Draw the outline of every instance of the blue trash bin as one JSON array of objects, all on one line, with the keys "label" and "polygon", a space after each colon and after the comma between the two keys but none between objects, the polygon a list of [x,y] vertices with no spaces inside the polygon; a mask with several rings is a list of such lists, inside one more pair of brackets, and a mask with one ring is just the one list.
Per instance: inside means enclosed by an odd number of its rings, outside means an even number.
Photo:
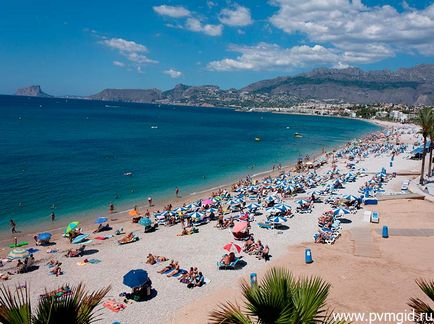
[{"label": "blue trash bin", "polygon": [[253,286],[257,285],[257,274],[255,273],[251,273],[250,275],[250,279],[251,287],[255,287]]},{"label": "blue trash bin", "polygon": [[382,237],[384,238],[388,238],[389,236],[388,230],[388,226],[383,226],[382,233]]},{"label": "blue trash bin", "polygon": [[393,161],[390,161],[390,167],[393,167]]},{"label": "blue trash bin", "polygon": [[305,249],[305,260],[306,264],[309,264],[313,262],[311,249]]}]

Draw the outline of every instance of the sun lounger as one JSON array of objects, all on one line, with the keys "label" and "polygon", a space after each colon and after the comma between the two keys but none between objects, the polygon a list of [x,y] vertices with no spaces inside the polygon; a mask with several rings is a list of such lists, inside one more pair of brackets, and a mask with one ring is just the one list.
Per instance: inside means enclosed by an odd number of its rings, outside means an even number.
[{"label": "sun lounger", "polygon": [[228,269],[235,270],[236,267],[238,262],[239,262],[240,258],[236,258],[235,261],[232,262],[227,265],[222,262],[217,262],[217,267],[218,265],[219,269],[224,269],[224,270]]},{"label": "sun lounger", "polygon": [[364,213],[363,220],[364,222],[368,222],[368,224],[371,220],[371,216],[372,212],[367,210],[365,210]]},{"label": "sun lounger", "polygon": [[373,212],[372,213],[371,218],[371,222],[374,223],[379,223],[379,213],[375,211]]},{"label": "sun lounger", "polygon": [[273,229],[273,225],[272,225],[268,223],[258,223],[258,226],[261,228],[269,229]]}]

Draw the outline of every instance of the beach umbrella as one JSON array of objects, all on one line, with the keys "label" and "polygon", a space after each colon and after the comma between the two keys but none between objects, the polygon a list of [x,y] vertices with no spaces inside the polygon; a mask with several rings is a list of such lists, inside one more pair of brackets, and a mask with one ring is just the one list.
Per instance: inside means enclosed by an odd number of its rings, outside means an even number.
[{"label": "beach umbrella", "polygon": [[204,214],[199,212],[196,212],[189,214],[189,217],[197,219],[202,219],[204,216]]},{"label": "beach umbrella", "polygon": [[269,219],[272,223],[276,224],[280,224],[287,221],[287,219],[283,217],[277,216],[275,217],[273,217]]},{"label": "beach umbrella", "polygon": [[285,189],[283,190],[292,192],[296,189],[295,188],[293,185],[289,185],[283,188]]},{"label": "beach umbrella", "polygon": [[211,205],[215,204],[214,203],[211,199],[207,199],[202,201],[202,206]]},{"label": "beach umbrella", "polygon": [[228,204],[231,205],[240,205],[242,201],[239,199],[232,199],[228,201]]},{"label": "beach umbrella", "polygon": [[147,217],[143,217],[139,220],[138,224],[145,226],[145,227],[150,226],[152,225],[152,221]]},{"label": "beach umbrella", "polygon": [[13,260],[24,259],[29,256],[30,253],[26,250],[22,248],[16,248],[9,252],[8,257],[9,260]]},{"label": "beach umbrella", "polygon": [[185,207],[188,208],[190,210],[197,209],[199,206],[193,203],[190,204]]},{"label": "beach umbrella", "polygon": [[248,226],[248,222],[240,221],[242,222],[236,222],[233,227],[232,232],[235,233],[245,232]]},{"label": "beach umbrella", "polygon": [[213,207],[210,208],[206,210],[211,213],[212,211],[214,213],[218,211],[218,209]]},{"label": "beach umbrella", "polygon": [[104,217],[100,217],[96,219],[96,224],[102,224],[108,221],[108,218]]},{"label": "beach umbrella", "polygon": [[222,197],[220,196],[216,196],[211,199],[215,202],[218,202],[222,200]]},{"label": "beach umbrella", "polygon": [[312,195],[312,194],[316,196],[319,196],[323,194],[323,192],[318,191],[314,191],[310,194]]},{"label": "beach umbrella", "polygon": [[291,209],[291,206],[288,205],[283,203],[278,203],[280,204],[276,204],[274,207],[281,210],[283,212],[285,212]]},{"label": "beach umbrella", "polygon": [[186,209],[188,208],[182,207],[178,207],[174,209],[174,212],[179,213],[181,212],[182,213],[188,210]]},{"label": "beach umbrella", "polygon": [[126,274],[123,277],[123,284],[131,288],[133,288],[141,286],[147,282],[148,282],[149,278],[147,271],[140,269],[134,269],[136,270],[131,270]]},{"label": "beach umbrella", "polygon": [[341,208],[337,208],[333,210],[333,213],[336,217],[336,215],[342,216],[340,215],[350,214],[350,211],[346,209]]},{"label": "beach umbrella", "polygon": [[40,233],[37,235],[37,239],[40,241],[44,241],[49,240],[52,236],[52,234],[47,232],[42,232],[44,233]]},{"label": "beach umbrella", "polygon": [[267,196],[264,200],[267,202],[274,202],[276,199],[276,197],[271,196]]},{"label": "beach umbrella", "polygon": [[267,208],[266,211],[267,213],[274,214],[278,214],[282,213],[282,210],[278,208],[274,207],[269,207],[271,208]]},{"label": "beach umbrella", "polygon": [[138,214],[137,210],[133,209],[129,211],[129,215],[132,216],[138,216]]},{"label": "beach umbrella", "polygon": [[245,207],[251,210],[254,210],[259,208],[260,207],[262,206],[257,203],[251,203],[249,204]]},{"label": "beach umbrella", "polygon": [[232,242],[231,242],[227,244],[223,247],[226,251],[231,252],[233,252],[240,253],[242,249],[241,248],[239,245],[235,244]]},{"label": "beach umbrella", "polygon": [[72,240],[73,245],[74,244],[77,244],[82,242],[88,238],[89,236],[89,234],[81,234],[79,235]]},{"label": "beach umbrella", "polygon": [[355,201],[359,198],[354,196],[355,195],[347,195],[343,197],[345,198],[345,199],[349,201]]},{"label": "beach umbrella", "polygon": [[296,203],[300,205],[304,205],[309,203],[309,202],[303,199],[299,199],[301,200],[297,200]]},{"label": "beach umbrella", "polygon": [[65,234],[69,233],[74,230],[74,229],[78,227],[79,223],[78,221],[73,221],[75,222],[71,222],[67,227],[65,230]]}]

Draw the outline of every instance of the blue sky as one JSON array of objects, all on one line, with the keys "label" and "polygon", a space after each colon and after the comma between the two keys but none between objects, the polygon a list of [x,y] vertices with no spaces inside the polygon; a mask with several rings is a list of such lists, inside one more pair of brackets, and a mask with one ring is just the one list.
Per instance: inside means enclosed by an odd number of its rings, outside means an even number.
[{"label": "blue sky", "polygon": [[293,75],[319,66],[336,67],[356,66],[365,69],[394,69],[422,63],[434,63],[434,1],[338,0],[308,0],[182,1],[126,0],[122,1],[84,0],[64,1],[48,0],[30,1],[0,1],[0,93],[14,93],[16,88],[39,83],[46,92],[59,95],[68,94],[82,95],[93,94],[104,88],[153,88],[168,89],[179,83],[194,85],[215,84],[225,88],[244,86],[251,82],[282,75]]}]

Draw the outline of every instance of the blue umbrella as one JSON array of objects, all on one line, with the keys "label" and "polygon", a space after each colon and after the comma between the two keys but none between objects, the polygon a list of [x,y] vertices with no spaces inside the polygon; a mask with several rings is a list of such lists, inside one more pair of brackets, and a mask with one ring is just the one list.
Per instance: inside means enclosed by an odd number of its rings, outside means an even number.
[{"label": "blue umbrella", "polygon": [[277,216],[276,217],[272,217],[270,220],[271,222],[275,224],[279,224],[287,221],[286,218]]},{"label": "blue umbrella", "polygon": [[278,208],[272,207],[268,208],[266,210],[267,213],[274,214],[278,214],[282,213],[282,210]]},{"label": "blue umbrella", "polygon": [[104,223],[108,221],[108,218],[104,217],[100,217],[96,219],[96,224],[100,224]]},{"label": "blue umbrella", "polygon": [[78,235],[76,238],[75,237],[72,241],[73,244],[77,244],[82,242],[88,238],[89,236],[89,234],[82,234]]},{"label": "blue umbrella", "polygon": [[345,199],[349,201],[355,201],[359,198],[352,195],[348,195],[343,197],[345,198]]},{"label": "blue umbrella", "polygon": [[149,279],[149,277],[147,271],[140,269],[134,269],[136,270],[131,270],[126,274],[124,275],[123,280],[123,284],[131,288],[133,288],[141,286],[146,283]]},{"label": "blue umbrella", "polygon": [[288,204],[278,203],[280,204],[276,204],[274,207],[283,211],[284,212],[285,212],[291,209],[291,206],[287,205]]},{"label": "blue umbrella", "polygon": [[302,200],[297,200],[296,203],[300,205],[308,204],[309,202],[305,200],[301,199]]},{"label": "blue umbrella", "polygon": [[350,214],[350,211],[346,209],[338,208],[337,208],[333,210],[333,213],[335,216],[338,215]]},{"label": "blue umbrella", "polygon": [[40,233],[37,235],[37,239],[41,241],[45,241],[50,239],[52,236],[52,234],[47,232],[42,232],[44,233]]},{"label": "blue umbrella", "polygon": [[152,225],[152,221],[148,218],[146,217],[142,217],[139,221],[138,223],[141,225],[146,226],[144,227],[150,226]]}]

